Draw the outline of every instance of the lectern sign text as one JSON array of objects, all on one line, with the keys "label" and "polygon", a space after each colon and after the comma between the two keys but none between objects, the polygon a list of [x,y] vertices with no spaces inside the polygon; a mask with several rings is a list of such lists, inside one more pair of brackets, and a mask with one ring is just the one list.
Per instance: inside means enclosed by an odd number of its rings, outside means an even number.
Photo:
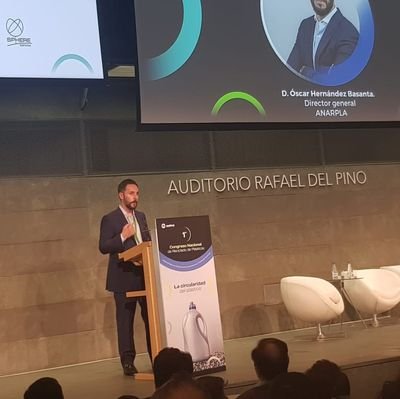
[{"label": "lectern sign text", "polygon": [[156,219],[156,226],[160,268],[160,277],[164,315],[168,347],[175,347],[192,354],[194,366],[194,371],[198,373],[225,369],[225,359],[216,280],[214,260],[209,221],[208,216],[196,216],[162,219]]}]

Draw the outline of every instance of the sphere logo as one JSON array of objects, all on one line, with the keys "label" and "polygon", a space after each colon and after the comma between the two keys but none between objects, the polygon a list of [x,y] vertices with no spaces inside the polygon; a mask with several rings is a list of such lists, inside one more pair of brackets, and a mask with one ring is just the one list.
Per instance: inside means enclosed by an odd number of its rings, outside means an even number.
[{"label": "sphere logo", "polygon": [[9,34],[13,37],[17,37],[21,36],[24,30],[24,26],[22,20],[18,18],[19,19],[15,19],[9,18],[6,23],[6,29]]}]

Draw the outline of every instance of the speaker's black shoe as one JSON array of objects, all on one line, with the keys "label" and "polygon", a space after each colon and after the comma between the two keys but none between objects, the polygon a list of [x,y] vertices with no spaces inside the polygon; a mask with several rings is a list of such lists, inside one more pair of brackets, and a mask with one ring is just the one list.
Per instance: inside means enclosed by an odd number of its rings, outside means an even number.
[{"label": "speaker's black shoe", "polygon": [[122,365],[124,374],[128,376],[132,376],[138,372],[137,368],[132,364],[128,363]]}]

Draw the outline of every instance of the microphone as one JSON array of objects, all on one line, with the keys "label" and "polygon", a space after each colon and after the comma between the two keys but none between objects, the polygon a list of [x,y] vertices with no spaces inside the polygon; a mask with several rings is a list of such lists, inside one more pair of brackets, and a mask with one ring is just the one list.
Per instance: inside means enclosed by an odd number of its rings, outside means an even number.
[{"label": "microphone", "polygon": [[[152,233],[150,229],[149,228],[145,229],[140,228],[140,226],[139,226],[143,241],[152,241]],[[149,234],[147,235],[151,238],[149,239],[143,239],[143,235],[145,234]]]}]

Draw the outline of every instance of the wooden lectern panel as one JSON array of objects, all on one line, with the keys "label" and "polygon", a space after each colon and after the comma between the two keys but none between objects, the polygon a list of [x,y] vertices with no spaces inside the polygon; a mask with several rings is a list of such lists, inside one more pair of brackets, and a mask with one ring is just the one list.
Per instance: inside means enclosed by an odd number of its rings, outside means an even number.
[{"label": "wooden lectern panel", "polygon": [[[157,289],[152,252],[152,242],[144,242],[118,255],[120,260],[131,261],[141,262],[141,264],[136,264],[132,267],[143,267],[145,284],[145,290],[128,292],[126,294],[127,297],[137,297],[142,296],[146,298],[148,313],[152,356],[153,360],[162,348],[160,324],[157,295]],[[147,373],[139,373],[134,375],[135,379],[148,380],[154,378]]]}]

